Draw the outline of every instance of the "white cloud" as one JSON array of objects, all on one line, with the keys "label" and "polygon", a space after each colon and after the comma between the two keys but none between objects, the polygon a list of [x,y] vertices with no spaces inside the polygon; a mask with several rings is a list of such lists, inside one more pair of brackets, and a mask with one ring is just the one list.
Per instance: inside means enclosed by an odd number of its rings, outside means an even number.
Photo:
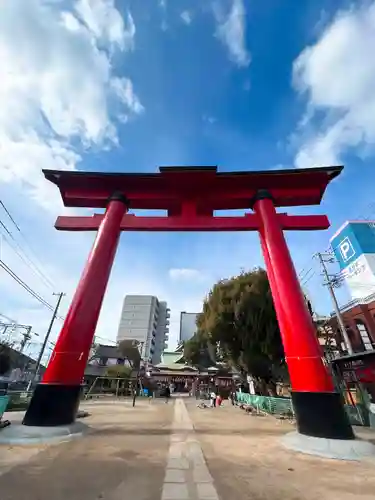
[{"label": "white cloud", "polygon": [[129,78],[122,78],[114,77],[111,81],[111,88],[120,100],[126,107],[130,111],[135,114],[139,114],[143,112],[144,108],[136,94],[134,92],[132,83]]},{"label": "white cloud", "polygon": [[[295,61],[293,69],[293,82],[296,89],[308,98],[306,112],[299,130],[301,143],[295,161],[297,167],[310,167],[318,165],[341,163],[343,154],[350,148],[359,147],[359,154],[365,154],[375,144],[375,59],[373,55],[375,47],[375,3],[371,2],[338,14],[331,24],[325,28],[316,44],[306,48]],[[323,115],[323,119],[318,119],[318,114]]]},{"label": "white cloud", "polygon": [[113,110],[122,118],[141,113],[143,108],[138,98],[134,93],[131,81],[125,77],[119,78],[114,75],[111,56],[117,50],[126,52],[133,49],[135,30],[134,22],[128,11],[125,22],[114,5],[114,0],[80,0],[68,2],[64,11],[61,3],[42,0],[13,0],[2,5],[0,24],[0,181],[26,186],[33,197],[46,208],[49,204],[48,193],[41,175],[41,168],[74,169],[80,160],[80,149],[86,149],[93,145],[97,147],[118,141]]},{"label": "white cloud", "polygon": [[209,123],[211,125],[217,122],[217,118],[213,116],[204,114],[202,117],[203,122]]},{"label": "white cloud", "polygon": [[191,12],[187,10],[186,10],[182,12],[180,16],[182,20],[186,25],[190,25],[192,22],[193,17],[192,16]]},{"label": "white cloud", "polygon": [[163,32],[166,32],[168,29],[168,25],[166,17],[167,17],[167,0],[159,0],[158,4],[161,11],[161,16],[162,18],[160,27]]},{"label": "white cloud", "polygon": [[115,7],[114,0],[78,0],[75,5],[75,10],[78,14],[80,19],[91,31],[96,39],[105,43],[116,44],[122,49],[133,48],[134,36],[136,31],[133,19],[129,11],[126,14],[126,24],[120,13]]},{"label": "white cloud", "polygon": [[169,277],[173,280],[179,280],[198,281],[202,279],[202,273],[195,269],[185,268],[174,268],[169,270]]},{"label": "white cloud", "polygon": [[245,67],[250,64],[251,58],[249,53],[246,48],[246,42],[245,38],[246,28],[246,12],[243,0],[231,0],[231,5],[228,14],[224,15],[220,4],[214,4],[214,13],[217,25],[216,35],[228,49],[230,59],[236,64],[241,67]]}]

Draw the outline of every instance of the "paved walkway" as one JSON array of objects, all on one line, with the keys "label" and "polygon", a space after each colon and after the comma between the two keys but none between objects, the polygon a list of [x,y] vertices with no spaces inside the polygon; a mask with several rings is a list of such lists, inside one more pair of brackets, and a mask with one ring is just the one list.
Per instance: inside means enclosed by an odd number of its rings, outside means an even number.
[{"label": "paved walkway", "polygon": [[293,428],[287,423],[279,423],[271,417],[252,417],[226,403],[225,408],[197,409],[195,400],[184,398],[166,405],[161,399],[150,402],[138,400],[135,409],[128,403],[95,402],[84,405],[93,414],[84,420],[90,427],[90,433],[83,438],[53,446],[0,447],[0,500],[7,500],[219,500],[373,500],[375,488],[375,461],[356,462],[340,462],[298,454],[283,449],[279,443],[279,437]]},{"label": "paved walkway", "polygon": [[169,450],[168,454],[166,471],[162,494],[162,500],[218,500],[218,495],[201,449],[200,443],[195,434],[192,423],[183,400],[177,399],[175,405],[174,417],[172,425]]},{"label": "paved walkway", "polygon": [[[173,405],[166,405],[163,401],[145,402],[138,400],[135,409],[128,403],[113,404],[106,402],[86,405],[92,415],[84,420],[91,428],[90,433],[83,438],[47,447],[14,447],[10,449],[0,446],[0,456],[8,455],[8,461],[13,457],[13,467],[0,476],[0,500],[120,500],[130,499],[139,500],[160,500],[164,481],[167,454],[169,446],[170,426],[173,415]],[[25,463],[24,453],[30,453],[31,449],[33,453]],[[21,460],[17,466],[17,456]]]}]

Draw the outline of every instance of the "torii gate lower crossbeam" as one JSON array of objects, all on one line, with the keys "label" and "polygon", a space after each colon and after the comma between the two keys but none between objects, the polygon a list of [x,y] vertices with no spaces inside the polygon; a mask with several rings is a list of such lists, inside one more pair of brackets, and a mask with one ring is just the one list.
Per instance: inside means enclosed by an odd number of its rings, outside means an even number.
[{"label": "torii gate lower crossbeam", "polygon": [[[217,173],[216,168],[162,168],[159,174],[112,174],[45,171],[45,176],[59,187],[66,206],[106,207],[105,214],[92,217],[59,217],[55,226],[61,230],[99,230],[96,239],[42,381],[37,387],[23,421],[24,425],[55,426],[72,423],[76,415],[80,394],[80,389],[103,298],[109,277],[121,231],[132,230],[202,231],[257,230],[260,234],[262,248],[280,328],[293,391],[292,395],[299,432],[311,436],[338,439],[353,439],[354,435],[339,396],[335,391],[331,376],[325,364],[316,335],[283,234],[283,230],[301,230],[326,229],[329,225],[326,216],[291,216],[276,213],[275,207],[282,206],[319,204],[328,182],[340,173],[341,167],[289,171]],[[165,209],[169,214],[164,217],[140,217],[126,213],[129,207],[136,209]],[[254,213],[239,217],[216,217],[213,210],[225,209],[254,208]]]}]

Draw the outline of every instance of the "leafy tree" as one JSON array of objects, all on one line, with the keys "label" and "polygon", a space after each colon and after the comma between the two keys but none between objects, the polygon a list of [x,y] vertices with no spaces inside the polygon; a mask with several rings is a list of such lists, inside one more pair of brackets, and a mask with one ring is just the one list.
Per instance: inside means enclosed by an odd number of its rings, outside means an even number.
[{"label": "leafy tree", "polygon": [[118,378],[129,378],[131,377],[132,369],[131,367],[122,365],[111,365],[113,366],[108,366],[105,373],[105,376],[109,377]]},{"label": "leafy tree", "polygon": [[140,349],[141,345],[138,341],[134,340],[124,340],[118,343],[118,350],[122,357],[128,360],[131,365],[133,369],[139,369],[141,361],[141,356]]},{"label": "leafy tree", "polygon": [[198,334],[207,338],[209,342],[215,346],[224,359],[241,371],[251,374],[258,382],[258,387],[261,392],[275,393],[275,380],[286,373],[282,342],[268,280],[266,272],[261,267],[249,272],[243,272],[239,275],[227,280],[223,280],[214,285],[203,305],[203,311],[197,319]]},{"label": "leafy tree", "polygon": [[199,367],[203,368],[207,368],[214,363],[210,354],[209,345],[209,338],[206,332],[202,330],[198,330],[198,332],[189,340],[184,342],[184,357],[189,364]]}]

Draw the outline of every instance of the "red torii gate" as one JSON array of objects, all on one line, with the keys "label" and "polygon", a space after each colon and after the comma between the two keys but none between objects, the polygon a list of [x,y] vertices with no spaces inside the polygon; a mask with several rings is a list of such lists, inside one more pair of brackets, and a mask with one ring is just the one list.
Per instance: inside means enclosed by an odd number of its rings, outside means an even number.
[{"label": "red torii gate", "polygon": [[[329,228],[329,221],[325,215],[294,216],[276,212],[275,207],[319,204],[329,182],[341,173],[342,167],[331,167],[274,171],[232,172],[217,172],[217,167],[161,167],[159,173],[110,173],[43,170],[46,179],[58,186],[65,206],[76,207],[106,208],[104,215],[58,217],[55,226],[58,230],[73,231],[99,231],[42,381],[37,387],[23,421],[25,425],[54,426],[74,423],[78,406],[82,380],[121,231],[258,231],[279,324],[293,392],[292,396],[299,431],[306,435],[338,439],[354,439],[353,432],[324,360],[316,335],[283,234],[283,230],[320,230]],[[167,211],[167,216],[151,217],[126,214],[129,209],[162,209]],[[213,215],[215,210],[243,209],[252,208],[254,212],[241,216],[229,217]]]}]

